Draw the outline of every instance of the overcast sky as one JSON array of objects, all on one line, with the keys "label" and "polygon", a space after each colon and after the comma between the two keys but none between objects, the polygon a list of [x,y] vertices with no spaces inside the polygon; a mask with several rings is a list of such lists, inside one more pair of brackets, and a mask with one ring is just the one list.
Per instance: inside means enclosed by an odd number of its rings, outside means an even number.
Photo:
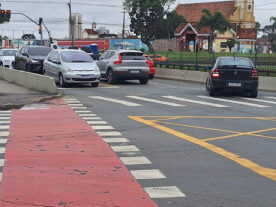
[{"label": "overcast sky", "polygon": [[[1,8],[6,10],[10,9],[14,13],[23,13],[35,20],[38,21],[39,17],[43,17],[44,20],[54,38],[68,38],[68,26],[69,10],[67,4],[68,0],[1,0],[2,4]],[[72,0],[72,13],[81,13],[83,16],[83,29],[91,28],[91,23],[95,20],[97,24],[97,28],[103,26],[110,30],[111,32],[116,34],[122,30],[122,24],[123,20],[122,7],[123,0]],[[39,36],[37,31],[38,29],[36,25],[20,15],[12,14],[11,23],[0,24],[0,34],[8,36],[10,38],[20,38],[23,33],[33,33],[37,37]],[[262,26],[269,24],[269,20],[272,15],[276,16],[276,0],[255,0],[255,12],[256,20],[260,22]],[[210,0],[200,0],[196,1],[186,0],[176,0],[176,3],[189,3],[210,2]],[[127,15],[127,26],[129,23],[129,19]],[[43,36],[47,38],[46,32]],[[174,8],[175,4],[171,7]]]}]

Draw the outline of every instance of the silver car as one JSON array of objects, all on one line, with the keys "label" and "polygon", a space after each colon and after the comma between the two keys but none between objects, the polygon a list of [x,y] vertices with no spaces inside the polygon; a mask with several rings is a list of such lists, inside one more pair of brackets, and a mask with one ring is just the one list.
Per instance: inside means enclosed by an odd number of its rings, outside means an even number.
[{"label": "silver car", "polygon": [[101,72],[101,76],[107,78],[108,83],[112,84],[117,82],[119,80],[139,80],[141,84],[147,84],[149,77],[149,67],[142,52],[134,50],[109,50],[102,54],[97,64],[99,67]]},{"label": "silver car", "polygon": [[43,73],[48,76],[53,77],[60,85],[62,87],[66,86],[66,84],[71,83],[89,83],[93,87],[98,87],[100,80],[101,75],[98,67],[94,60],[86,53],[84,51],[71,49],[65,50],[54,50],[49,53],[48,57],[44,60],[43,69]]}]

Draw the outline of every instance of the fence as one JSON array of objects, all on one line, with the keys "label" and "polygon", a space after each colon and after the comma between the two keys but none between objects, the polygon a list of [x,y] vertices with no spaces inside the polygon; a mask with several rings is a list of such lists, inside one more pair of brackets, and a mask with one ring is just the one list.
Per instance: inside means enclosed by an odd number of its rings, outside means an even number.
[{"label": "fence", "polygon": [[155,64],[156,66],[170,68],[178,69],[191,70],[206,71],[205,66],[211,66],[215,61],[217,57],[226,56],[246,57],[251,59],[261,76],[276,76],[276,54],[264,54],[252,53],[248,54],[240,53],[219,53],[197,52],[156,52],[155,55],[161,55],[167,57],[167,61],[161,62],[156,61]]}]

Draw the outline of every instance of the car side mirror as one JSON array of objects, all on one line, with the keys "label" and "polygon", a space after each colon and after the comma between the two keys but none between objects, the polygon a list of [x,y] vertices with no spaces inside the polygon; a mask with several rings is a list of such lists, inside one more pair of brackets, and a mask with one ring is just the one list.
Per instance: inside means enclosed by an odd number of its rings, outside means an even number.
[{"label": "car side mirror", "polygon": [[100,61],[104,59],[105,58],[101,57],[99,59]]}]

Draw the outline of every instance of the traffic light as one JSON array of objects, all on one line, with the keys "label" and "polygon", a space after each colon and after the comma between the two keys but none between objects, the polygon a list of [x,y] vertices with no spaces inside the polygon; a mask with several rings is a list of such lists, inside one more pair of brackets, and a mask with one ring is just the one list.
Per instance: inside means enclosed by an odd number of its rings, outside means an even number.
[{"label": "traffic light", "polygon": [[44,19],[40,17],[39,20],[39,25],[41,26],[43,20]]},{"label": "traffic light", "polygon": [[6,16],[9,20],[11,17],[11,10],[7,10],[6,12]]},{"label": "traffic light", "polygon": [[42,27],[41,24],[38,28],[39,32],[40,35],[42,32]]},{"label": "traffic light", "polygon": [[1,10],[1,18],[5,18],[5,10]]}]

